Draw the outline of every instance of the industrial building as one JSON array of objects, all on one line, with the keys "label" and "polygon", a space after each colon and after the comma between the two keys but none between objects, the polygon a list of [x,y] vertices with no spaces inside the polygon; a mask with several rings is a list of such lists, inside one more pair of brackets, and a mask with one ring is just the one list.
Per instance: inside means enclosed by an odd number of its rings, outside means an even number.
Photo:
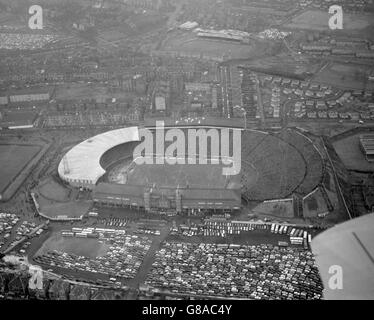
[{"label": "industrial building", "polygon": [[224,40],[238,42],[243,42],[249,38],[249,34],[247,32],[236,30],[219,30],[203,29],[197,28],[193,31],[196,32],[198,37],[212,39],[220,40]]},{"label": "industrial building", "polygon": [[190,21],[188,21],[184,23],[179,26],[179,29],[189,31],[195,29],[199,24],[196,22]]},{"label": "industrial building", "polygon": [[368,162],[374,162],[374,134],[368,134],[366,135],[360,135],[360,139],[359,137],[360,143],[360,147],[364,154]]},{"label": "industrial building", "polygon": [[49,93],[41,93],[39,94],[31,94],[15,95],[11,95],[9,98],[10,102],[19,102],[38,101],[43,101],[51,99]]},{"label": "industrial building", "polygon": [[169,81],[159,81],[156,85],[153,92],[152,107],[153,112],[157,112],[161,111],[162,112],[168,109],[170,102],[171,90]]}]

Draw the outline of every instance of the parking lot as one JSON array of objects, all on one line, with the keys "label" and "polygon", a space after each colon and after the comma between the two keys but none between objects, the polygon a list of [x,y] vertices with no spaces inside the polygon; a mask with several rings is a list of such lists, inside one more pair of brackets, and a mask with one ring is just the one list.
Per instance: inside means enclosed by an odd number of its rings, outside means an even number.
[{"label": "parking lot", "polygon": [[125,230],[121,230],[104,228],[73,228],[70,230],[62,230],[61,235],[68,241],[74,240],[75,245],[78,246],[88,238],[93,241],[97,241],[106,245],[106,251],[94,257],[87,253],[78,253],[71,250],[68,252],[60,250],[43,250],[33,258],[38,263],[50,267],[57,267],[65,269],[73,270],[77,272],[85,272],[96,273],[108,276],[110,281],[114,284],[122,280],[134,278],[152,242],[147,237],[128,234]]},{"label": "parking lot", "polygon": [[312,253],[306,250],[280,247],[271,245],[259,245],[255,246],[220,244],[198,244],[174,242],[166,242],[156,255],[156,259],[145,283],[152,288],[165,289],[172,293],[179,293],[191,296],[195,295],[204,296],[214,296],[257,299],[320,299],[322,295],[322,286]]},{"label": "parking lot", "polygon": [[4,213],[0,213],[0,250],[10,237],[13,229],[15,229],[15,225],[18,223],[19,219],[15,214]]}]

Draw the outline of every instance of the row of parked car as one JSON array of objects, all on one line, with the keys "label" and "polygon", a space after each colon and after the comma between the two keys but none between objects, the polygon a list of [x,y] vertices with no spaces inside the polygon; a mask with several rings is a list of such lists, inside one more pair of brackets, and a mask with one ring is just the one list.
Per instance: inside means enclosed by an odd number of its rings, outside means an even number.
[{"label": "row of parked car", "polygon": [[155,292],[161,290],[173,293],[185,294],[187,296],[215,296],[256,299],[320,299],[322,295],[322,283],[311,252],[290,247],[282,247],[270,245],[258,245],[254,246],[226,244],[204,244],[173,242],[166,242],[157,253],[155,261],[145,283]]},{"label": "row of parked car", "polygon": [[[34,260],[43,265],[47,265],[53,267],[57,266],[66,269],[85,272],[98,273],[110,276],[111,279],[122,278],[133,278],[136,274],[145,256],[149,249],[152,242],[147,237],[127,234],[122,230],[108,229],[108,231],[95,229],[99,236],[99,241],[108,246],[105,254],[92,258],[55,250],[46,252],[34,258]],[[85,241],[85,239],[76,239],[79,241]],[[74,233],[73,229],[71,232]]]},{"label": "row of parked car", "polygon": [[205,219],[203,224],[184,225],[174,226],[170,229],[170,235],[191,237],[194,236],[211,236],[226,237],[230,235],[237,235],[246,232],[256,230],[266,230],[272,233],[282,234],[287,235],[291,238],[300,238],[306,241],[302,241],[306,248],[308,247],[311,241],[311,234],[302,228],[298,228],[283,224],[271,223],[259,223],[247,221],[233,221],[225,219]]},{"label": "row of parked car", "polygon": [[5,244],[7,240],[11,235],[11,233],[16,224],[18,223],[19,219],[17,215],[8,213],[1,212],[0,215],[0,248]]},{"label": "row of parked car", "polygon": [[105,226],[116,227],[124,228],[129,222],[129,220],[125,218],[107,218],[109,219],[104,218],[99,220],[99,223],[105,225]]}]

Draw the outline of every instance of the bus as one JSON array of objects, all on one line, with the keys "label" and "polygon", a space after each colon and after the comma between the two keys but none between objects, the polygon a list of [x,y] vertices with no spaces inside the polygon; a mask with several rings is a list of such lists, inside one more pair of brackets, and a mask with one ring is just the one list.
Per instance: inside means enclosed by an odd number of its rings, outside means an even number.
[{"label": "bus", "polygon": [[311,236],[311,234],[308,234],[308,243],[310,244],[312,239]]}]

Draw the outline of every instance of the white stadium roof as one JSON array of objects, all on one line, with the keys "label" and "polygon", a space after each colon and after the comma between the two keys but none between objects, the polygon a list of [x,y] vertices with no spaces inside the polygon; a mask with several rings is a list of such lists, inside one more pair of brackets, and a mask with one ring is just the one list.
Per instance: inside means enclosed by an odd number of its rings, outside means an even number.
[{"label": "white stadium roof", "polygon": [[103,154],[110,149],[116,146],[127,142],[136,141],[140,141],[138,127],[129,127],[110,131],[92,137],[82,142],[71,149],[64,157],[59,164],[58,169],[58,173],[63,180],[72,182],[76,181],[79,182],[83,181],[89,184],[95,184],[100,177],[106,172],[100,165],[100,159]]}]

